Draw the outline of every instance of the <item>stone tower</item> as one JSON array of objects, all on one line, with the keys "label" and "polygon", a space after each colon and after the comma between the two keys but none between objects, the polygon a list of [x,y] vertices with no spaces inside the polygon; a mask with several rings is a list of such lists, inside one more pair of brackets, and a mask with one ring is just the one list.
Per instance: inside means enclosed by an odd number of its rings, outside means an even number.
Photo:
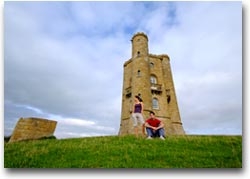
[{"label": "stone tower", "polygon": [[165,129],[166,135],[185,134],[182,124],[178,107],[177,101],[171,69],[169,56],[165,54],[163,55],[154,55],[149,53],[148,46],[148,38],[146,34],[142,33],[136,33],[132,38],[132,56],[129,60],[124,63],[124,75],[123,79],[122,102],[121,121],[120,126],[119,135],[124,135],[133,134],[133,123],[131,117],[131,113],[133,109],[134,97],[136,95],[140,95],[143,100],[144,105],[144,109],[143,113],[145,120],[149,117],[149,111],[154,111],[157,118],[163,121],[165,125]]}]

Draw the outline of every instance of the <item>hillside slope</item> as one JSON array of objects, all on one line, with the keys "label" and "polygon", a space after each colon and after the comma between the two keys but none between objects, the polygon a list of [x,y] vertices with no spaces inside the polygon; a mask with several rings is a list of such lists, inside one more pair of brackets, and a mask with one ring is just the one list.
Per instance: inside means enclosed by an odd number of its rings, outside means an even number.
[{"label": "hillside slope", "polygon": [[85,138],[65,139],[59,140],[53,139],[21,142],[17,143],[4,143],[4,167],[7,168],[242,168],[242,136],[170,136],[164,141],[159,139],[147,140],[143,138],[136,138],[133,136],[117,137],[119,136],[107,136],[103,137],[93,137]]}]

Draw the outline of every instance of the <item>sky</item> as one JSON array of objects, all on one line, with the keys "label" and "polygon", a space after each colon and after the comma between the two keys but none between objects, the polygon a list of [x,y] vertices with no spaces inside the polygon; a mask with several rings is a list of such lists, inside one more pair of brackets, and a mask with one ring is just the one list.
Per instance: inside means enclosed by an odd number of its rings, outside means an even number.
[{"label": "sky", "polygon": [[242,6],[241,2],[115,2],[14,2],[6,1],[4,5],[4,136],[10,136],[17,122],[20,117],[39,117],[58,121],[54,135],[58,138],[87,137],[92,136],[117,135],[119,131],[121,112],[123,73],[123,63],[131,58],[131,37],[138,32],[145,32],[149,39],[149,53],[154,54],[169,54],[178,103],[182,122],[186,134],[223,135],[242,135]]}]

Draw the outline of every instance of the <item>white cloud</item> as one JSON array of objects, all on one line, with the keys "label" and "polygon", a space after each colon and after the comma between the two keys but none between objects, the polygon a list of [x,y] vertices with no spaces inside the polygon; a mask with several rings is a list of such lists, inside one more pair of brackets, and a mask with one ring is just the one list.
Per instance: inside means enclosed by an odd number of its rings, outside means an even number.
[{"label": "white cloud", "polygon": [[70,119],[60,119],[60,123],[64,124],[65,125],[71,125],[75,126],[73,125],[80,126],[84,126],[88,127],[86,126],[91,126],[95,124],[95,122],[81,119],[72,119],[68,118]]},{"label": "white cloud", "polygon": [[97,130],[106,131],[114,131],[114,128],[110,127],[108,127],[97,125],[97,123],[91,120],[78,119],[66,118],[62,118],[64,119],[60,119],[59,118],[58,123],[60,123],[60,125],[64,125],[69,126],[67,125],[74,126],[79,126],[88,128]]}]

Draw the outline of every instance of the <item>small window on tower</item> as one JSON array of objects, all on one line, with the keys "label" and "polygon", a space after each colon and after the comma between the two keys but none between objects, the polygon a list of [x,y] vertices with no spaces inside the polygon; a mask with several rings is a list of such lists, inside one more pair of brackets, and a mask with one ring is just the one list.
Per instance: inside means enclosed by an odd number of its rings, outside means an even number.
[{"label": "small window on tower", "polygon": [[151,74],[150,79],[151,84],[157,84],[157,80],[155,76],[153,74],[152,76]]},{"label": "small window on tower", "polygon": [[154,63],[152,62],[150,62],[150,68],[153,68],[154,67]]},{"label": "small window on tower", "polygon": [[168,104],[169,104],[171,100],[171,96],[169,95],[167,95],[167,100]]},{"label": "small window on tower", "polygon": [[168,104],[170,103],[171,99],[170,93],[170,89],[167,89],[166,92],[167,96],[167,100]]},{"label": "small window on tower", "polygon": [[153,98],[152,103],[153,110],[154,109],[159,109],[158,99],[157,98]]},{"label": "small window on tower", "polygon": [[140,57],[140,51],[137,52],[137,57]]},{"label": "small window on tower", "polygon": [[139,69],[137,72],[137,76],[140,77],[141,75],[141,71]]}]

